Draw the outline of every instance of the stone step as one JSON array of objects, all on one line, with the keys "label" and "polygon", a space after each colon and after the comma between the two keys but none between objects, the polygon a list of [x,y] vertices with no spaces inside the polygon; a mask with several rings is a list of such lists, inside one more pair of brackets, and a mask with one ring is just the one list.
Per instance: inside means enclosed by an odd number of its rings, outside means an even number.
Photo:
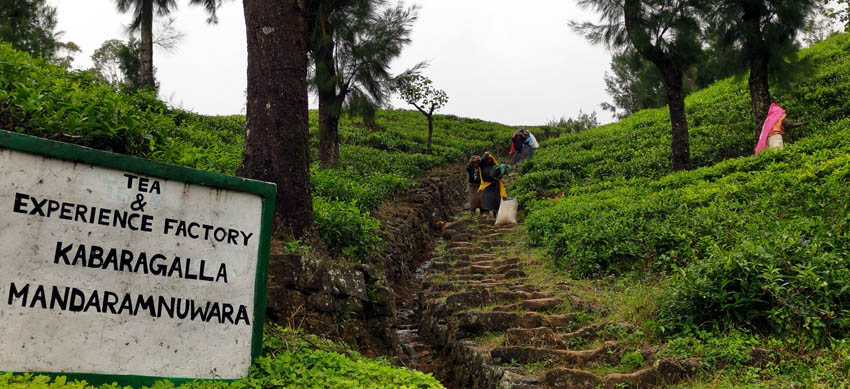
[{"label": "stone step", "polygon": [[468,232],[450,233],[446,233],[444,230],[443,237],[448,239],[452,242],[469,242],[474,236],[472,233]]},{"label": "stone step", "polygon": [[455,274],[450,276],[449,280],[458,282],[471,281],[481,281],[485,279],[485,275],[481,274]]},{"label": "stone step", "polygon": [[[547,292],[530,292],[503,290],[493,290],[489,288],[481,288],[452,294],[446,297],[446,303],[449,310],[454,311],[480,306],[496,304],[501,304],[513,301],[524,300],[521,304],[526,304],[522,307],[528,306],[527,310],[536,310],[531,308],[542,306],[548,306],[551,294]],[[559,300],[559,304],[563,302],[563,300]]]},{"label": "stone step", "polygon": [[502,234],[498,232],[492,232],[484,235],[480,238],[483,240],[503,241],[504,238]]},{"label": "stone step", "polygon": [[[634,326],[627,323],[621,323],[615,324],[606,322],[590,325],[569,333],[563,334],[558,334],[548,327],[526,328],[514,328],[508,329],[505,333],[504,345],[509,346],[557,347],[567,347],[576,340],[588,341],[600,338],[606,335],[604,331],[611,329],[619,329],[623,331],[632,331]],[[651,358],[651,350],[647,350],[648,357]]]},{"label": "stone step", "polygon": [[465,274],[491,274],[495,276],[501,275],[502,277],[509,272],[514,275],[517,270],[521,271],[518,265],[514,264],[495,266],[475,264],[471,264],[466,266],[455,266],[450,271],[451,273],[460,275]]},{"label": "stone step", "polygon": [[563,343],[558,339],[552,329],[545,327],[538,327],[534,328],[510,328],[505,331],[504,346],[518,346],[541,347],[564,347]]},{"label": "stone step", "polygon": [[454,248],[473,247],[479,246],[475,243],[470,242],[466,241],[462,241],[454,242],[455,241],[451,242],[446,245],[446,249],[449,250]]},{"label": "stone step", "polygon": [[574,295],[567,295],[566,297],[569,301],[572,309],[578,311],[582,311],[592,313],[600,312],[602,309],[602,304],[598,302],[593,303],[586,300],[578,296]]},{"label": "stone step", "polygon": [[459,267],[473,265],[498,267],[508,265],[519,265],[520,261],[516,258],[510,259],[480,259],[470,258],[470,260],[464,261],[458,261],[455,265]]},{"label": "stone step", "polygon": [[455,257],[466,257],[473,253],[473,251],[478,248],[468,247],[453,247],[455,248],[448,249],[446,250],[450,253],[449,254]]},{"label": "stone step", "polygon": [[557,336],[557,339],[562,342],[568,342],[577,339],[590,340],[600,338],[606,334],[602,333],[609,330],[614,331],[618,331],[630,332],[634,330],[635,326],[629,323],[620,323],[602,322],[587,326],[570,333],[562,334]]},{"label": "stone step", "polygon": [[489,239],[487,240],[483,240],[479,241],[478,245],[481,247],[489,249],[496,249],[505,245],[507,242],[503,240]]},{"label": "stone step", "polygon": [[454,284],[450,282],[440,282],[442,283],[433,284],[426,288],[429,291],[438,292],[449,291],[453,291],[457,290],[457,286]]},{"label": "stone step", "polygon": [[468,311],[457,314],[456,319],[456,325],[458,329],[458,337],[463,338],[480,335],[486,332],[502,332],[512,328],[529,328],[546,327],[554,329],[573,328],[578,321],[577,317],[573,314],[553,315],[545,315],[535,312],[527,312],[523,313],[492,311]]},{"label": "stone step", "polygon": [[466,266],[457,266],[452,269],[453,274],[488,274],[494,272],[495,268],[493,266],[471,265]]},{"label": "stone step", "polygon": [[677,360],[669,359],[662,359],[655,362],[652,367],[625,374],[614,373],[599,377],[589,372],[580,370],[562,368],[548,371],[543,378],[543,387],[549,389],[573,388],[577,389],[616,388],[624,387],[647,388],[656,387],[664,385],[673,385],[694,375],[699,369],[699,362],[694,359]]},{"label": "stone step", "polygon": [[538,312],[545,312],[553,310],[564,305],[565,301],[559,298],[550,297],[548,298],[542,298],[525,300],[517,303],[493,308],[494,311],[511,311],[520,310]]},{"label": "stone step", "polygon": [[481,287],[495,289],[506,289],[514,291],[533,292],[541,291],[539,287],[531,285],[524,285],[524,284],[512,281],[496,280],[489,280],[483,281],[470,281],[466,284],[471,288],[476,288]]},{"label": "stone step", "polygon": [[450,263],[441,261],[432,261],[429,268],[438,271],[446,271],[452,268],[453,267]]},{"label": "stone step", "polygon": [[495,359],[500,360],[503,364],[514,363],[526,364],[549,360],[558,363],[568,364],[573,367],[582,367],[597,363],[615,363],[619,362],[618,343],[613,341],[608,341],[598,348],[578,351],[519,346],[501,347],[496,348],[491,351],[491,356]]},{"label": "stone step", "polygon": [[472,261],[483,261],[500,259],[498,254],[477,254],[476,255],[470,256],[469,260]]}]

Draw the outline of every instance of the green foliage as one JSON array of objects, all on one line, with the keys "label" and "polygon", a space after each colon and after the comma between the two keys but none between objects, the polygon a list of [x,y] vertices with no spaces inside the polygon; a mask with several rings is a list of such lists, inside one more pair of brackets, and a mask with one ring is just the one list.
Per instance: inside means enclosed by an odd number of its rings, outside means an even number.
[{"label": "green foliage", "polygon": [[698,358],[711,367],[719,364],[736,366],[740,366],[750,361],[750,356],[754,347],[759,344],[759,339],[744,331],[733,331],[718,333],[707,331],[697,331],[692,334],[676,336],[669,340],[667,347],[660,351],[660,356],[678,358]]},{"label": "green foliage", "polygon": [[644,366],[645,360],[642,354],[638,351],[631,351],[633,352],[628,352],[623,355],[620,362],[622,366],[631,370],[636,370]]},{"label": "green foliage", "polygon": [[[13,49],[7,44],[0,44],[0,128],[7,130],[160,161],[233,175],[240,164],[244,147],[245,118],[241,116],[204,116],[170,108],[149,93],[121,94],[90,72],[71,73]],[[381,204],[412,185],[430,169],[452,162],[463,161],[473,154],[481,154],[484,150],[507,152],[509,139],[514,129],[497,123],[440,115],[434,116],[434,131],[437,135],[432,154],[425,154],[426,129],[421,126],[421,116],[416,111],[386,110],[376,112],[377,131],[368,130],[344,117],[340,123],[340,165],[334,168],[324,168],[315,163],[311,168],[311,191],[316,201],[314,205],[318,228],[334,255],[347,254],[364,261],[380,244],[376,220],[370,216]],[[309,115],[313,160],[316,154],[317,113],[312,110]],[[554,127],[530,128],[540,140],[567,130]]]},{"label": "green foliage", "polygon": [[[149,389],[168,389],[175,388],[196,389],[229,388],[236,389],[259,388],[330,388],[421,389],[442,388],[441,384],[429,374],[391,366],[387,361],[367,359],[343,345],[286,328],[276,327],[267,329],[264,344],[264,354],[255,360],[248,377],[231,383],[211,382],[198,382],[176,385],[168,381],[158,381]],[[69,382],[65,377],[50,378],[42,375],[0,373],[0,387],[19,389],[132,389],[115,385],[92,386],[80,381]]]},{"label": "green foliage", "polygon": [[380,247],[382,241],[379,235],[379,222],[370,216],[368,211],[363,213],[355,200],[345,201],[332,201],[320,196],[314,196],[313,203],[315,223],[320,235],[330,251],[334,253],[341,253],[349,257],[368,259],[374,255]]},{"label": "green foliage", "polygon": [[[804,334],[809,341],[818,342],[847,333],[850,328],[850,219],[846,216],[850,207],[850,140],[850,78],[850,35],[839,35],[800,53],[810,71],[794,75],[791,89],[778,89],[773,94],[793,119],[813,120],[811,124],[786,133],[786,150],[779,152],[771,150],[752,157],[753,145],[745,80],[727,79],[688,97],[687,107],[691,128],[691,154],[696,170],[671,174],[666,157],[666,112],[662,109],[642,111],[620,122],[547,141],[525,167],[513,190],[530,213],[525,221],[533,242],[544,246],[562,268],[576,276],[593,277],[634,269],[670,275],[668,293],[658,302],[660,329],[682,331],[714,325],[720,328],[741,326],[768,331]],[[566,194],[558,201],[538,197],[540,188]]]},{"label": "green foliage", "polygon": [[114,93],[110,87],[101,83],[89,73],[68,73],[61,69],[47,64],[24,53],[16,51],[7,44],[0,44],[0,129],[79,144],[106,150],[142,156],[149,156],[155,144],[165,139],[165,134],[175,127],[165,114],[166,106],[148,93],[129,96]]},{"label": "green foliage", "polygon": [[115,89],[128,93],[133,93],[139,90],[140,86],[140,42],[132,35],[127,42],[116,39],[107,40],[93,53],[91,57],[93,64],[92,72]]},{"label": "green foliage", "polygon": [[0,41],[10,42],[14,48],[28,53],[37,58],[52,59],[62,44],[57,39],[60,34],[55,31],[57,22],[56,9],[45,0],[0,0]]},{"label": "green foliage", "polygon": [[557,120],[553,119],[548,122],[547,125],[561,129],[563,133],[575,133],[597,127],[600,125],[595,111],[589,113],[585,113],[580,110],[576,118],[566,118],[562,117]]}]

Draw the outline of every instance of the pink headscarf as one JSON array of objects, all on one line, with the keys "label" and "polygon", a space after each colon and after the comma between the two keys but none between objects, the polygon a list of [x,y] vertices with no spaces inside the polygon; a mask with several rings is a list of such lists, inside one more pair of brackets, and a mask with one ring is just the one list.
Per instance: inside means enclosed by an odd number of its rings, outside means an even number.
[{"label": "pink headscarf", "polygon": [[786,111],[775,103],[772,103],[769,109],[768,113],[767,118],[764,123],[762,131],[755,149],[755,153],[758,153],[765,149],[767,143],[767,139],[771,130],[779,120],[781,120]]}]

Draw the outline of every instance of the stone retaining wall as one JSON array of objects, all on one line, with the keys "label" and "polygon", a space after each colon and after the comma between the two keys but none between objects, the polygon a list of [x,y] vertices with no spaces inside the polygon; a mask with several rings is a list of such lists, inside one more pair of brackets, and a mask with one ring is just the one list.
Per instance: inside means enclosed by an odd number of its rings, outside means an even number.
[{"label": "stone retaining wall", "polygon": [[267,308],[267,315],[272,322],[345,341],[367,355],[397,355],[400,351],[396,331],[396,317],[394,285],[409,279],[418,257],[432,247],[438,234],[435,225],[437,220],[445,220],[458,211],[465,201],[465,173],[459,165],[433,171],[430,176],[421,180],[415,187],[382,206],[375,215],[381,222],[381,235],[386,244],[380,261],[373,265],[343,265],[324,262],[296,255],[274,255],[270,257]]}]

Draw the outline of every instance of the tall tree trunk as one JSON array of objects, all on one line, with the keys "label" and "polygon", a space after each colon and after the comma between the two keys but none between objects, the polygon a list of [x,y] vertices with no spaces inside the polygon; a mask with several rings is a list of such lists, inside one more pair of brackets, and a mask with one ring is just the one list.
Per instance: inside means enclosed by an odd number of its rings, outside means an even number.
[{"label": "tall tree trunk", "polygon": [[155,89],[155,83],[153,73],[153,46],[152,33],[153,11],[153,0],[143,0],[142,9],[140,31],[141,35],[140,48],[140,89],[145,90],[151,90]]},{"label": "tall tree trunk", "polygon": [[[314,54],[316,65],[316,81],[318,86],[319,108],[319,160],[323,166],[337,166],[339,158],[339,143],[338,126],[341,109],[341,102],[338,102],[335,62],[333,51],[333,41],[325,38]],[[324,22],[327,28],[331,28],[328,22]],[[331,30],[325,34],[334,34]]]},{"label": "tall tree trunk", "polygon": [[772,101],[769,90],[769,74],[768,65],[770,58],[770,53],[761,31],[761,8],[758,4],[744,5],[743,21],[745,30],[744,38],[744,49],[748,56],[750,71],[748,83],[755,130],[754,135],[754,144],[758,139],[762,125],[767,115]]},{"label": "tall tree trunk", "polygon": [[426,151],[427,155],[432,153],[431,148],[433,129],[433,116],[431,115],[426,115],[426,116],[428,120],[428,135],[427,142]]},{"label": "tall tree trunk", "polygon": [[248,58],[247,116],[246,148],[238,174],[243,177],[269,181],[277,184],[277,197],[275,211],[275,226],[296,238],[304,238],[312,242],[318,242],[318,235],[315,229],[309,178],[309,151],[307,75],[307,23],[303,0],[283,0],[277,1],[243,0],[246,27]]},{"label": "tall tree trunk", "polygon": [[629,39],[637,52],[656,66],[663,75],[667,95],[671,126],[671,135],[672,167],[674,171],[689,169],[689,142],[688,125],[685,110],[682,76],[682,69],[659,47],[654,45],[645,29],[647,28],[642,16],[641,0],[624,0],[624,21]]},{"label": "tall tree trunk", "polygon": [[323,99],[323,94],[319,93],[319,135],[318,139],[319,143],[319,160],[323,166],[337,166],[339,162],[339,136],[338,132],[339,116],[339,110],[335,105],[336,98],[325,96]]},{"label": "tall tree trunk", "polygon": [[659,67],[663,74],[667,95],[672,132],[671,148],[672,154],[672,167],[674,171],[682,170],[686,170],[690,168],[689,162],[690,158],[689,149],[689,136],[688,125],[685,110],[684,94],[683,89],[682,73],[678,68],[671,64],[667,64],[663,69]]}]

